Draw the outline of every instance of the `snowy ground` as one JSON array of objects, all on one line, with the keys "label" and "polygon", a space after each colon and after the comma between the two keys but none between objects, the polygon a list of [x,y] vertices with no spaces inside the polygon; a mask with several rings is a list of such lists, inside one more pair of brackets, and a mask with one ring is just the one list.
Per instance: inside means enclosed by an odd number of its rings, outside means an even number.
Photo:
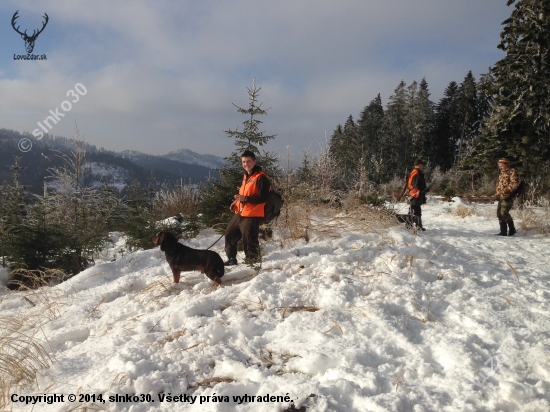
[{"label": "snowy ground", "polygon": [[[283,411],[292,399],[297,407],[307,404],[307,411],[550,411],[550,324],[548,315],[550,292],[550,237],[521,231],[513,238],[494,237],[499,230],[493,205],[476,205],[478,215],[462,218],[451,212],[460,204],[432,201],[423,208],[426,231],[415,234],[399,225],[382,234],[341,232],[341,236],[290,242],[282,249],[274,242],[264,246],[265,259],[259,275],[246,266],[238,266],[225,275],[222,286],[214,290],[206,276],[196,272],[182,273],[183,282],[176,286],[171,283],[170,269],[159,249],[135,252],[111,262],[116,247],[106,252],[104,261],[57,287],[0,295],[0,309],[4,323],[13,316],[20,320],[20,331],[47,350],[51,367],[39,371],[34,386],[10,389],[20,402],[10,404],[6,410],[41,411],[95,410],[122,411],[180,410],[191,411]],[[24,405],[24,395],[64,394],[63,402]],[[212,230],[187,243],[193,247],[206,248],[218,237]],[[77,402],[69,403],[68,394],[77,394]],[[177,402],[168,402],[169,396],[181,396]],[[125,397],[119,402],[108,399],[117,395]],[[223,240],[213,248],[221,253]],[[137,403],[125,395],[137,395]]]}]

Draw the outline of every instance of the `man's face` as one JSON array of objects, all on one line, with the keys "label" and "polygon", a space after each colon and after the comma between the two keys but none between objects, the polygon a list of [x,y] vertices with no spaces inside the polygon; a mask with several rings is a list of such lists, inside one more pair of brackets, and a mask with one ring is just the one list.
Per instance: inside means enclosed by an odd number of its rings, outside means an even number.
[{"label": "man's face", "polygon": [[507,170],[509,166],[508,163],[499,162],[498,165],[500,171],[505,171]]},{"label": "man's face", "polygon": [[416,169],[423,170],[424,166],[423,164],[419,164],[415,167],[418,168]]},{"label": "man's face", "polygon": [[256,164],[256,160],[250,157],[242,157],[242,166],[246,171],[249,175],[250,174]]}]

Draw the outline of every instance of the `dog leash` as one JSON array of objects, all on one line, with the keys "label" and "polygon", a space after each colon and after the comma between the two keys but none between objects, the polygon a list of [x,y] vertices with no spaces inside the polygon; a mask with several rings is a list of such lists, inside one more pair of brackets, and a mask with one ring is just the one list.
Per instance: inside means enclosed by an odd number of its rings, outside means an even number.
[{"label": "dog leash", "polygon": [[[229,228],[235,218],[241,215],[242,212],[244,207],[241,207],[241,210],[236,214],[232,217],[227,226]],[[226,229],[226,231],[212,244],[207,248],[205,249],[208,250],[216,244],[226,234],[228,229]]]}]

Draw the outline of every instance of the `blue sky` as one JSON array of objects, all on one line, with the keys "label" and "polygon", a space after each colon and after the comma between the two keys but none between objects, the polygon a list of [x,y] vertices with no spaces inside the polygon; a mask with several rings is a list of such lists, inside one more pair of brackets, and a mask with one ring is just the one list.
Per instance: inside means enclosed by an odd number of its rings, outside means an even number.
[{"label": "blue sky", "polygon": [[[278,135],[266,148],[284,155],[288,143],[296,160],[308,147],[316,152],[339,123],[343,123],[351,113],[356,119],[360,111],[380,92],[384,103],[402,79],[408,84],[426,77],[433,101],[437,102],[450,81],[461,82],[470,69],[477,78],[504,55],[497,47],[503,21],[512,13],[505,0],[329,0],[169,1],[121,0],[117,1],[41,0],[30,2],[3,0],[0,5],[0,127],[29,133],[67,98],[67,92],[80,82],[88,90],[51,130],[51,134],[71,137],[74,133],[75,122],[87,143],[117,151],[130,149],[152,154],[163,154],[182,148],[224,157],[234,150],[233,142],[222,131],[238,127],[244,119],[232,104],[247,106],[246,88],[256,78],[264,108],[270,108],[262,126],[267,133]],[[14,61],[14,54],[25,54],[24,42],[10,25],[15,10],[19,10],[18,26],[30,33],[41,27],[44,13],[49,15],[48,25],[37,39],[33,53],[48,55],[45,61]]]}]

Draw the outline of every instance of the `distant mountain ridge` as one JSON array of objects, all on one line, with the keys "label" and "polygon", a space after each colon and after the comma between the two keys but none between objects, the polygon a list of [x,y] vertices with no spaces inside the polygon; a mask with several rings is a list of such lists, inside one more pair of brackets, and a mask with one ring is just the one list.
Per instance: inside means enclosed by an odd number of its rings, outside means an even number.
[{"label": "distant mountain ridge", "polygon": [[[86,153],[86,158],[90,174],[95,176],[95,180],[111,185],[122,191],[134,180],[138,181],[141,185],[147,185],[152,175],[161,183],[165,181],[169,184],[183,183],[198,183],[211,178],[219,178],[219,174],[214,169],[224,164],[222,159],[212,155],[201,155],[187,149],[183,149],[172,153],[185,152],[185,157],[194,163],[188,163],[168,157],[143,154],[137,151],[127,150],[120,153],[103,149],[87,143],[83,143]],[[25,168],[20,173],[22,184],[28,185],[31,193],[39,194],[43,192],[44,182],[49,174],[48,168],[60,166],[61,162],[60,154],[66,154],[72,151],[75,141],[64,137],[47,135],[42,140],[37,140],[28,133],[20,133],[14,130],[0,129],[0,185],[3,181],[12,182],[12,173],[8,168],[14,164],[14,156],[21,157],[21,166]],[[32,143],[30,150],[25,152],[21,151],[18,145],[24,137]]]},{"label": "distant mountain ridge", "polygon": [[226,163],[224,159],[214,155],[206,154],[199,154],[188,149],[180,149],[161,156],[168,159],[178,161],[183,163],[200,165],[214,169],[223,167]]}]

